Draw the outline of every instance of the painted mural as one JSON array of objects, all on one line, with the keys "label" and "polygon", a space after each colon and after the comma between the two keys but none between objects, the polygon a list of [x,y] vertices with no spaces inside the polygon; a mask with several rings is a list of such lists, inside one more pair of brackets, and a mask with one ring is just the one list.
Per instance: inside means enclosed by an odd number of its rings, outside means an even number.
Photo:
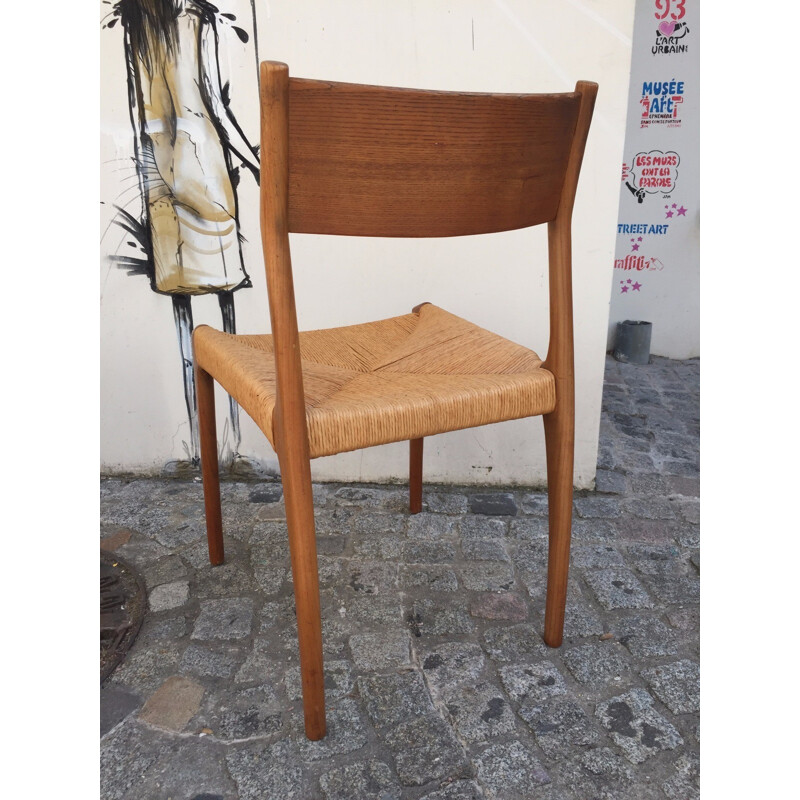
[{"label": "painted mural", "polygon": [[[254,75],[258,64],[254,5],[250,2],[251,19],[240,23],[236,14],[203,0],[116,0],[103,20],[103,28],[122,27],[125,41],[119,57],[125,60],[137,194],[117,205],[113,224],[125,230],[124,242],[107,258],[130,275],[148,277],[151,290],[171,299],[191,438],[185,445],[188,461],[195,466],[199,463],[199,444],[192,344],[192,297],[214,293],[218,299],[223,330],[236,332],[235,292],[252,286],[242,256],[237,190],[241,180],[259,180],[259,149],[250,142],[234,116],[229,84],[222,81],[220,67],[221,49],[231,32],[251,49]],[[229,397],[230,442],[224,460],[236,459],[241,441],[238,405]]]}]

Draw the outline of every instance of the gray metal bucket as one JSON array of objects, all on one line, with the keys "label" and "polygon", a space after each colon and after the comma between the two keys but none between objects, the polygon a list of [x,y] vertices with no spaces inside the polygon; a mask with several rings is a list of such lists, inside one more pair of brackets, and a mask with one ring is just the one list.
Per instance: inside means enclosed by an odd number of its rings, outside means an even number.
[{"label": "gray metal bucket", "polygon": [[617,324],[617,332],[615,346],[612,354],[616,360],[625,363],[640,364],[650,364],[650,349],[652,329],[652,322],[626,320]]}]

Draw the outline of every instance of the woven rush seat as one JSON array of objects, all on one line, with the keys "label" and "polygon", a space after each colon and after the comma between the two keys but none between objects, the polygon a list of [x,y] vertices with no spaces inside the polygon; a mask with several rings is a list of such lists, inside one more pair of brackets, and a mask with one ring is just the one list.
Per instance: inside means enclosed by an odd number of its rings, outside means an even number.
[{"label": "woven rush seat", "polygon": [[[314,458],[386,443],[414,439],[439,433],[551,412],[556,403],[555,380],[536,353],[428,303],[411,313],[381,321],[299,334],[310,456]],[[272,335],[231,335],[200,325],[195,332],[195,358],[243,407],[275,447],[273,422],[276,394]]]}]

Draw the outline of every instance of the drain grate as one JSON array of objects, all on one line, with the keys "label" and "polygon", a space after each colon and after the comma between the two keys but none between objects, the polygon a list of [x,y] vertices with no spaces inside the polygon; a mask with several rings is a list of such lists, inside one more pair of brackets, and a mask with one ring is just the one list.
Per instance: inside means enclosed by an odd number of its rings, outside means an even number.
[{"label": "drain grate", "polygon": [[105,681],[122,660],[138,634],[144,615],[146,600],[146,591],[142,579],[134,569],[120,558],[101,550],[100,555],[100,673],[101,683]]}]

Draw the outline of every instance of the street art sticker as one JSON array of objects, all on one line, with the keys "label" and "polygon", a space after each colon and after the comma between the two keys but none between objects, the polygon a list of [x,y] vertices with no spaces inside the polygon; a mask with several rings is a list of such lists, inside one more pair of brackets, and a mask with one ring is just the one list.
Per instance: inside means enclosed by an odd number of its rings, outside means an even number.
[{"label": "street art sticker", "polygon": [[624,272],[636,272],[636,276],[632,278],[625,277],[618,280],[617,287],[620,294],[627,294],[641,291],[644,285],[640,273],[647,272],[659,272],[664,269],[664,265],[660,258],[629,254],[623,258],[615,260],[615,270],[620,270]]},{"label": "street art sticker", "polygon": [[642,96],[640,102],[642,108],[640,122],[640,127],[645,128],[655,125],[664,125],[670,128],[680,127],[681,123],[680,109],[684,101],[684,81],[677,81],[673,79],[669,81],[646,81],[642,83]]},{"label": "street art sticker", "polygon": [[688,44],[683,40],[691,32],[684,18],[686,14],[686,0],[655,0],[655,17],[658,22],[655,41],[651,49],[653,55],[662,54],[685,53],[688,49]]},{"label": "street art sticker", "polygon": [[667,151],[654,150],[647,152],[640,152],[635,155],[630,166],[624,165],[623,170],[623,178],[626,186],[638,203],[642,204],[648,194],[661,194],[665,197],[670,197],[678,177],[678,167],[680,163],[680,157],[675,151]]},{"label": "street art sticker", "polygon": [[[190,426],[190,443],[184,443],[189,464],[199,464],[199,443],[192,335],[193,327],[191,297],[213,293],[218,297],[223,330],[236,333],[234,292],[252,286],[242,258],[237,189],[243,179],[259,181],[259,151],[248,139],[234,115],[229,82],[222,79],[220,62],[230,65],[233,46],[248,45],[255,82],[258,58],[255,46],[255,16],[253,0],[228,0],[223,10],[204,0],[117,0],[103,20],[104,29],[119,25],[124,31],[123,57],[126,65],[133,157],[138,187],[137,196],[116,204],[115,224],[127,233],[126,239],[108,259],[131,274],[147,276],[152,290],[171,299],[177,333],[186,405]],[[237,457],[241,439],[238,404],[230,397],[230,441],[223,461]],[[244,7],[248,19],[242,20],[231,12],[236,4]]]},{"label": "street art sticker", "polygon": [[632,252],[637,252],[644,246],[645,236],[662,236],[667,234],[669,228],[669,224],[650,224],[646,223],[634,224],[619,223],[617,227],[618,235],[626,235],[635,234],[629,239]]}]

